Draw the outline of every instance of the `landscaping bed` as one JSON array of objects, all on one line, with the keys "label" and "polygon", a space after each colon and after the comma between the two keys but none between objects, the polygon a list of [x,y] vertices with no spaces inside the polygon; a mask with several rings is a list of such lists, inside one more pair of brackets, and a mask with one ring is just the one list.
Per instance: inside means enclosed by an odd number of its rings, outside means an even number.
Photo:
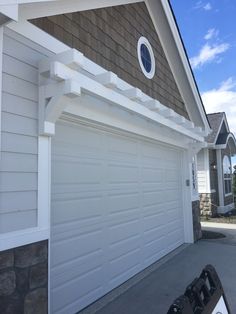
[{"label": "landscaping bed", "polygon": [[235,209],[224,215],[219,215],[219,214],[215,217],[205,216],[201,216],[200,219],[203,222],[208,222],[223,223],[236,224],[236,211]]}]

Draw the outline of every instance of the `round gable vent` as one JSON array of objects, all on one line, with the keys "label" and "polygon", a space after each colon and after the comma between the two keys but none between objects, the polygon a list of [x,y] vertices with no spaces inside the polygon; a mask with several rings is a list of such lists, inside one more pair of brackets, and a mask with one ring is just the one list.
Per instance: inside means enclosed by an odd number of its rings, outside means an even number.
[{"label": "round gable vent", "polygon": [[137,51],[139,63],[143,73],[148,79],[152,79],[155,73],[155,59],[153,51],[151,46],[148,40],[144,37],[140,37],[138,41],[137,47]]}]

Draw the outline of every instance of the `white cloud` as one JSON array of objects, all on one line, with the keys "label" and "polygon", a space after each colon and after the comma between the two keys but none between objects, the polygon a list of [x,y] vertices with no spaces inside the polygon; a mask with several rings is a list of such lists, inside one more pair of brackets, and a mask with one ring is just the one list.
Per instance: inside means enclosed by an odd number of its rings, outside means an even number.
[{"label": "white cloud", "polygon": [[206,11],[208,11],[212,9],[212,6],[210,2],[208,2],[206,3],[202,1],[198,1],[193,8],[194,9],[202,9]]},{"label": "white cloud", "polygon": [[222,112],[223,110],[226,114],[229,125],[231,132],[233,132],[236,136],[236,80],[230,77],[225,81],[223,81],[219,87],[220,88],[213,89],[202,93],[202,99],[207,113]]},{"label": "white cloud", "polygon": [[191,58],[190,57],[190,62],[193,69],[194,69],[198,68],[202,66],[206,63],[208,63],[219,60],[218,57],[221,54],[228,50],[230,46],[228,43],[217,44],[215,45],[211,45],[208,43],[206,43],[201,49],[198,55]]},{"label": "white cloud", "polygon": [[212,8],[211,4],[208,2],[207,4],[203,6],[203,9],[207,11],[211,10]]},{"label": "white cloud", "polygon": [[204,37],[205,40],[209,40],[213,38],[216,38],[218,36],[219,32],[219,31],[214,28],[210,28],[212,29],[209,29]]}]

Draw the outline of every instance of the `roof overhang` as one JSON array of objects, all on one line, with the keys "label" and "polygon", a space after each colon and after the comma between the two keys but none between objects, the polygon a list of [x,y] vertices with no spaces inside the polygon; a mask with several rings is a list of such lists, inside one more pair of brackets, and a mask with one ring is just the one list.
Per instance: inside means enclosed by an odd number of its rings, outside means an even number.
[{"label": "roof overhang", "polygon": [[[148,9],[156,30],[161,42],[168,61],[176,81],[178,87],[187,109],[190,119],[196,126],[202,128],[205,137],[210,133],[210,128],[194,78],[188,61],[173,14],[170,7],[168,0],[145,0]],[[48,1],[42,0],[10,0],[11,4],[17,5],[18,9],[18,20],[22,22],[31,19],[40,17],[79,11],[88,10],[112,6],[123,5],[143,1],[139,0],[55,0]],[[33,28],[29,22],[26,28]],[[21,26],[18,24],[19,25],[14,27],[16,31]],[[27,32],[30,33],[29,29]]]}]

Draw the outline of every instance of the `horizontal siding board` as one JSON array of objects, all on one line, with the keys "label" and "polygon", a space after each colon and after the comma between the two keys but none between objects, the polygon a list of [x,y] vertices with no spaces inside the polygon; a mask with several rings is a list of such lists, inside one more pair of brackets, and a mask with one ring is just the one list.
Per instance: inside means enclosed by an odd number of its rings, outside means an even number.
[{"label": "horizontal siding board", "polygon": [[39,60],[41,60],[44,56],[39,52],[34,49],[33,49],[21,42],[16,40],[13,38],[6,35],[4,35],[4,43],[3,50],[4,54],[6,54],[26,63],[35,67],[37,67]]},{"label": "horizontal siding board", "polygon": [[10,30],[5,29],[4,33],[3,62],[3,76],[2,87],[3,91],[2,100],[2,129],[1,136],[2,144],[1,148],[0,179],[0,232],[7,232],[34,227],[37,225],[37,199],[38,177],[37,173],[38,169],[38,70],[38,62],[47,55],[51,54],[45,49]]},{"label": "horizontal siding board", "polygon": [[37,154],[38,150],[38,144],[37,137],[10,133],[6,132],[2,132],[2,152],[11,152],[22,153]]},{"label": "horizontal siding board", "polygon": [[14,95],[3,92],[2,97],[2,110],[9,113],[12,113],[35,119],[37,119],[38,109],[37,104],[38,103],[24,98],[18,97]]},{"label": "horizontal siding board", "polygon": [[25,98],[33,101],[37,101],[38,99],[38,89],[37,85],[34,84],[21,79],[5,73],[3,73],[2,78],[2,90],[13,95]]},{"label": "horizontal siding board", "polygon": [[19,192],[4,192],[0,193],[0,213],[7,213],[16,211],[16,212],[20,211],[31,210],[36,210],[37,198],[37,192],[35,191],[21,191]]},{"label": "horizontal siding board", "polygon": [[37,223],[37,211],[35,210],[29,210],[31,211],[17,212],[5,214],[0,214],[0,233],[2,233],[14,231],[22,229],[28,229],[26,228],[36,227]]},{"label": "horizontal siding board", "polygon": [[1,173],[0,182],[0,192],[4,192],[25,191],[29,191],[36,190],[37,188],[37,174],[35,173],[27,173],[7,172],[3,172]]},{"label": "horizontal siding board", "polygon": [[37,136],[37,120],[26,117],[21,116],[10,113],[8,113],[2,112],[2,131],[18,134],[33,136]]},{"label": "horizontal siding board", "polygon": [[38,84],[38,73],[37,68],[36,68],[18,60],[8,55],[4,54],[3,57],[3,72],[16,77],[35,84]]},{"label": "horizontal siding board", "polygon": [[37,155],[29,154],[24,154],[20,153],[16,154],[17,153],[2,152],[1,158],[0,171],[5,172],[37,172]]}]

